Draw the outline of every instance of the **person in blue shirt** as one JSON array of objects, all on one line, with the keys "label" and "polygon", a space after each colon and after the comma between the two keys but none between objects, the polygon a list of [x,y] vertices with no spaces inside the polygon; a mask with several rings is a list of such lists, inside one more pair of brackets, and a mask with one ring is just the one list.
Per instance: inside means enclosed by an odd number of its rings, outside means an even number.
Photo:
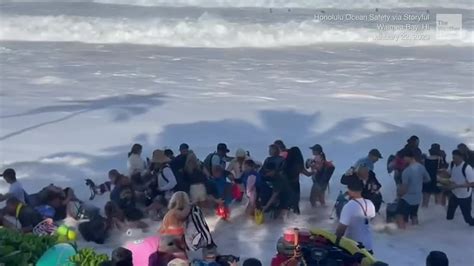
[{"label": "person in blue shirt", "polygon": [[222,167],[218,166],[213,166],[213,173],[211,178],[208,182],[207,186],[208,194],[214,198],[219,199],[223,202],[225,206],[229,206],[232,201],[231,188],[231,183],[227,181],[226,171]]},{"label": "person in blue shirt", "polygon": [[420,164],[416,159],[416,153],[411,150],[406,150],[402,157],[408,165],[402,173],[402,182],[397,189],[397,193],[399,198],[398,205],[398,215],[397,222],[400,229],[406,229],[406,224],[410,218],[413,225],[418,225],[418,210],[419,206],[422,202],[422,191],[423,183],[427,183],[431,181],[431,178],[424,165]]},{"label": "person in blue shirt", "polygon": [[370,149],[368,156],[364,157],[360,159],[353,165],[354,169],[356,169],[360,166],[365,166],[370,169],[368,170],[374,171],[374,165],[378,160],[383,158],[379,150],[377,149],[372,149],[371,151]]}]

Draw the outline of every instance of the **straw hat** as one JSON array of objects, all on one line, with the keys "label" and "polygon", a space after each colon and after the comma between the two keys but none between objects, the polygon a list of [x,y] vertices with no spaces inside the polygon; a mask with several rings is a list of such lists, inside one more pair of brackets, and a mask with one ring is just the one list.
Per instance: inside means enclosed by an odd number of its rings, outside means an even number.
[{"label": "straw hat", "polygon": [[154,163],[167,163],[171,161],[165,154],[163,150],[160,150],[158,149],[154,151],[152,155],[152,158],[151,162]]}]

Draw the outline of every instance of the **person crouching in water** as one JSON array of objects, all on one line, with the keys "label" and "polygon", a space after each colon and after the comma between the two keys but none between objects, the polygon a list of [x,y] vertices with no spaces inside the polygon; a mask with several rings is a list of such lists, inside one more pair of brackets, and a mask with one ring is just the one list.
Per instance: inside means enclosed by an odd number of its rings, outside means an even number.
[{"label": "person crouching in water", "polygon": [[285,220],[288,216],[288,212],[294,202],[292,198],[293,194],[288,180],[281,171],[279,171],[274,163],[268,163],[265,170],[266,176],[272,188],[272,195],[268,202],[263,208],[263,212],[271,211],[269,210],[273,209],[275,211],[274,216],[275,219],[281,216]]},{"label": "person crouching in water", "polygon": [[256,165],[253,160],[249,159],[244,162],[244,170],[242,176],[242,180],[245,190],[247,196],[249,200],[247,205],[246,212],[247,215],[253,216],[256,208],[257,198],[257,190],[258,186],[261,181],[261,176],[256,170]]},{"label": "person crouching in water", "polygon": [[110,230],[117,229],[115,230],[123,232],[133,228],[137,229],[141,229],[145,232],[149,225],[140,220],[128,220],[125,215],[124,211],[119,208],[116,203],[110,201],[106,203],[104,208],[107,224],[107,228]]},{"label": "person crouching in water", "polygon": [[154,220],[159,220],[160,214],[166,207],[167,201],[171,198],[172,194],[175,189],[177,185],[177,180],[169,164],[170,160],[165,154],[164,151],[158,149],[153,152],[152,165],[153,169],[152,174],[153,177],[151,182],[147,186],[147,198],[152,200],[151,202],[147,202],[148,206],[147,205],[146,211],[151,215]]},{"label": "person crouching in water", "polygon": [[169,202],[168,211],[164,217],[159,229],[160,240],[162,238],[167,240],[172,239],[176,240],[177,246],[180,251],[172,254],[177,258],[187,259],[186,248],[184,237],[186,222],[189,214],[191,210],[190,200],[188,196],[185,192],[180,191],[173,194]]},{"label": "person crouching in water", "polygon": [[131,221],[137,221],[143,218],[143,212],[137,208],[136,203],[136,197],[135,192],[129,178],[125,176],[121,175],[115,175],[115,172],[113,177],[110,178],[114,180],[114,187],[110,194],[110,200],[116,204],[124,213],[127,219]]},{"label": "person crouching in water", "polygon": [[382,203],[382,196],[380,190],[382,186],[376,177],[374,172],[369,169],[366,165],[361,165],[356,169],[352,168],[348,170],[348,171],[341,179],[341,183],[344,185],[348,185],[353,179],[357,179],[362,181],[363,187],[362,194],[363,198],[367,199],[372,201],[375,206],[376,213],[379,211]]}]

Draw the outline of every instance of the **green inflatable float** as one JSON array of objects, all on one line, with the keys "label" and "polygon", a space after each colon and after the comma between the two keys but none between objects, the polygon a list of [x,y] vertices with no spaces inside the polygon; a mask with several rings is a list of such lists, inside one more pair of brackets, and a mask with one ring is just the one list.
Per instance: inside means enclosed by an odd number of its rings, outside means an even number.
[{"label": "green inflatable float", "polygon": [[57,244],[46,251],[41,257],[36,264],[36,266],[74,266],[74,263],[70,262],[70,258],[76,254],[76,251],[72,245],[65,243]]}]

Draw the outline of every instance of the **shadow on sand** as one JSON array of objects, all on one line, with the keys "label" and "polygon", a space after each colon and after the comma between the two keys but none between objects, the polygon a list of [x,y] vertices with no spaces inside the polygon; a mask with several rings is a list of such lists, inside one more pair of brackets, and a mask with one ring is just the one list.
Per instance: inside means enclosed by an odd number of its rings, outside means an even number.
[{"label": "shadow on sand", "polygon": [[61,101],[62,104],[58,105],[41,107],[17,114],[0,116],[0,118],[14,118],[32,115],[56,113],[67,113],[67,114],[59,118],[32,125],[8,134],[0,136],[0,141],[4,140],[44,126],[65,121],[82,114],[98,110],[104,109],[113,111],[113,121],[118,122],[125,122],[129,120],[133,117],[145,113],[152,108],[162,104],[163,102],[164,95],[160,93],[155,93],[144,95],[128,94],[88,100]]}]

